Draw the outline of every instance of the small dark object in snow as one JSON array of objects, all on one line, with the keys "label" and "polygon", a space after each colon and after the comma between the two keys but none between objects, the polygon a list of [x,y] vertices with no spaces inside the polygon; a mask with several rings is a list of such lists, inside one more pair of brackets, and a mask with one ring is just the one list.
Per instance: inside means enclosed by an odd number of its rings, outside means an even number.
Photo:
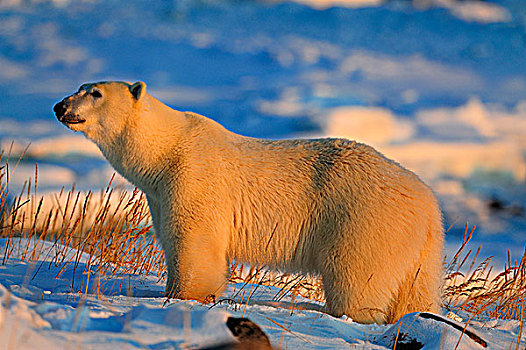
[{"label": "small dark object in snow", "polygon": [[413,338],[410,338],[407,334],[403,333],[399,333],[401,334],[398,334],[398,338],[393,339],[393,343],[396,340],[395,348],[401,350],[419,350],[423,348],[424,344]]},{"label": "small dark object in snow", "polygon": [[246,342],[255,343],[260,343],[267,346],[271,349],[271,346],[268,338],[258,325],[253,322],[247,318],[241,318],[229,317],[226,323],[228,327],[234,336],[242,343]]},{"label": "small dark object in snow", "polygon": [[487,347],[487,342],[485,341],[479,336],[467,328],[448,319],[432,313],[423,312],[418,316],[425,319],[433,319],[433,320],[445,323],[454,328],[462,332],[469,337],[474,341],[479,344],[485,348]]},{"label": "small dark object in snow", "polygon": [[234,336],[238,339],[239,343],[232,343],[203,348],[200,350],[269,350],[273,349],[266,335],[259,326],[247,318],[228,317],[226,324],[227,326]]},{"label": "small dark object in snow", "polygon": [[446,349],[465,348],[467,344],[471,343],[470,347],[476,344],[482,348],[487,348],[488,344],[477,332],[472,329],[468,329],[466,324],[457,322],[441,315],[428,312],[415,312],[404,315],[396,324],[394,324],[378,337],[371,338],[372,343],[390,348],[394,348],[402,350],[418,350],[427,348],[440,341],[440,348]]}]

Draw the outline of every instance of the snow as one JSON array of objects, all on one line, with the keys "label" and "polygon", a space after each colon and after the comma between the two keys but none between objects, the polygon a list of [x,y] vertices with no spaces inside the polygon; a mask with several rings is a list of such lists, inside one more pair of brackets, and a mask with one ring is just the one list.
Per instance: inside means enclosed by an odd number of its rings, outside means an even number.
[{"label": "snow", "polygon": [[[66,269],[56,278],[62,266],[46,263],[39,269],[46,259],[47,251],[54,248],[52,243],[42,243],[41,257],[29,262],[20,260],[23,250],[15,250],[5,265],[0,265],[0,348],[33,349],[48,349],[65,348],[73,344],[82,349],[111,349],[117,344],[124,349],[160,348],[167,349],[187,347],[197,348],[236,341],[225,323],[228,317],[247,317],[260,326],[270,339],[272,345],[292,349],[342,349],[354,346],[365,349],[391,349],[395,338],[415,339],[425,345],[424,349],[454,348],[458,341],[460,349],[483,349],[468,334],[473,333],[487,343],[490,349],[506,349],[516,343],[520,326],[518,321],[493,321],[486,324],[472,321],[467,329],[460,316],[452,315],[457,321],[437,315],[413,313],[406,315],[395,325],[360,325],[345,317],[335,318],[322,312],[318,303],[299,297],[291,299],[290,295],[280,300],[275,299],[279,289],[261,286],[248,298],[249,291],[255,286],[240,283],[228,286],[223,302],[212,305],[202,305],[194,301],[167,300],[162,295],[164,287],[155,276],[115,275],[118,282],[96,298],[91,284],[86,295],[83,290],[74,293],[77,287],[71,288],[74,273],[77,285],[86,282],[86,272],[82,272],[89,256],[83,252],[77,270]],[[12,244],[25,248],[27,241],[23,239]],[[239,297],[241,288],[247,288],[245,297]],[[445,322],[457,324],[456,329]],[[6,243],[2,239],[0,247]],[[73,249],[68,254],[76,254]]]},{"label": "snow", "polygon": [[[484,23],[493,23],[506,22],[510,21],[511,16],[508,10],[504,7],[497,4],[483,2],[475,0],[466,0],[462,1],[448,0],[412,0],[416,7],[423,8],[428,8],[432,6],[437,7],[443,7],[447,9],[455,16],[466,21]],[[314,8],[323,10],[333,7],[345,7],[352,8],[380,6],[386,2],[385,0],[293,0],[299,3],[305,4]]]},{"label": "snow", "polygon": [[485,23],[492,23],[505,22],[510,21],[511,15],[507,9],[496,4],[477,1],[466,1],[458,3],[451,1],[446,2],[446,7],[450,8],[452,14],[462,19],[469,21],[473,21]]},{"label": "snow", "polygon": [[338,6],[354,8],[360,7],[377,6],[382,4],[383,0],[297,0],[297,2],[305,4],[313,7],[319,9],[326,9],[332,7]]},{"label": "snow", "polygon": [[[64,167],[51,165],[46,164],[39,168],[38,173],[38,179],[48,186],[60,187],[67,183],[73,183],[76,179],[72,171]],[[13,176],[10,180],[10,184],[19,188],[30,179],[35,177],[35,167],[27,164],[20,164],[15,171],[16,176]]]},{"label": "snow", "polygon": [[49,157],[63,157],[69,155],[74,155],[78,154],[89,157],[102,158],[102,155],[97,146],[83,137],[78,137],[81,135],[70,135],[57,136],[50,138],[44,138],[39,140],[23,139],[17,139],[9,143],[7,140],[0,145],[4,149],[11,149],[11,156],[20,156],[25,150],[28,157],[42,158]]},{"label": "snow", "polygon": [[[84,82],[112,79],[132,81],[145,80],[151,93],[177,109],[190,110],[209,116],[234,131],[248,136],[274,138],[342,136],[370,144],[420,175],[435,190],[444,211],[445,227],[453,225],[446,237],[446,253],[450,256],[458,247],[466,222],[477,225],[472,245],[482,244],[481,257],[495,256],[496,266],[502,266],[509,248],[513,259],[522,256],[526,240],[526,50],[524,43],[526,4],[521,0],[477,1],[432,0],[394,1],[361,0],[235,1],[223,0],[150,2],[134,0],[123,6],[121,1],[11,0],[0,2],[0,147],[10,153],[10,170],[30,144],[10,183],[11,196],[19,192],[38,166],[39,194],[47,211],[56,201],[62,187],[70,188],[73,181],[84,199],[88,191],[105,188],[114,171],[103,158],[95,145],[57,124],[52,113],[52,105]],[[164,348],[177,347],[188,341],[180,324],[161,324],[153,319],[165,317],[183,318],[187,309],[199,321],[190,338],[205,342],[204,323],[232,338],[223,325],[227,314],[240,316],[245,305],[208,307],[185,301],[163,308],[162,283],[135,280],[140,292],[132,297],[120,294],[103,302],[89,295],[83,301],[71,290],[71,280],[55,281],[56,271],[25,283],[24,277],[31,264],[11,261],[1,269],[1,302],[10,297],[13,303],[2,306],[2,347],[59,344],[63,347],[109,348],[114,346]],[[276,347],[282,341],[285,347],[328,348],[346,347],[391,348],[387,341],[378,339],[389,327],[360,325],[311,310],[296,310],[290,317],[290,303],[277,304],[271,298],[276,292],[263,289],[247,307],[248,316],[263,327]],[[471,323],[493,347],[513,344],[521,327],[512,321],[486,320],[485,324]],[[405,320],[431,330],[429,344],[458,340],[456,333],[413,315]],[[86,330],[79,333],[64,328],[76,317],[86,323]],[[113,185],[132,189],[118,174]],[[124,314],[134,321],[120,323]],[[285,331],[266,317],[293,331]],[[119,280],[115,293],[126,284]]]}]

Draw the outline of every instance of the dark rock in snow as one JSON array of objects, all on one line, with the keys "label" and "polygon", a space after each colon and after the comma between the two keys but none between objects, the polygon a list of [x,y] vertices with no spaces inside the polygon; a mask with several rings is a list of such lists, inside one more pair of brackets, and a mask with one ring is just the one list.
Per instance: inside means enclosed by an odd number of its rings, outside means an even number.
[{"label": "dark rock in snow", "polygon": [[487,348],[488,344],[480,335],[465,324],[457,322],[441,315],[425,312],[420,313],[411,313],[404,316],[400,320],[381,335],[373,339],[372,343],[385,346],[389,348],[394,348],[396,342],[396,349],[405,350],[418,350],[423,348],[432,349],[437,348],[450,349],[476,349]]},{"label": "dark rock in snow", "polygon": [[247,318],[228,317],[226,324],[228,328],[237,339],[238,339],[239,343],[229,343],[201,349],[202,350],[268,350],[273,349],[267,336],[259,326]]}]

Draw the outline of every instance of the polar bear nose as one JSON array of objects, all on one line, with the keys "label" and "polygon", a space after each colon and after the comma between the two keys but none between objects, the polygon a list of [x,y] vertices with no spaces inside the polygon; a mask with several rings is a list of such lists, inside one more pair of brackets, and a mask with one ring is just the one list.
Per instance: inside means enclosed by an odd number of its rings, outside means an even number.
[{"label": "polar bear nose", "polygon": [[62,100],[53,107],[53,110],[58,118],[58,116],[63,116],[66,112],[67,111],[67,107],[64,101],[65,100]]}]

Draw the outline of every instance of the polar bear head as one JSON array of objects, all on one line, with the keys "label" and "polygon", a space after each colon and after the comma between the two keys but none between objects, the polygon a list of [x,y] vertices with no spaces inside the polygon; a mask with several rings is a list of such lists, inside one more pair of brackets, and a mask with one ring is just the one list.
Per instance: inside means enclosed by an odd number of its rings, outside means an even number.
[{"label": "polar bear head", "polygon": [[142,82],[131,83],[114,81],[107,82],[88,83],[81,85],[77,92],[66,97],[55,105],[53,109],[58,120],[72,130],[81,132],[100,146],[102,141],[106,143],[114,141],[125,131],[128,125],[133,124],[136,113],[144,103],[146,92],[146,84]]}]

